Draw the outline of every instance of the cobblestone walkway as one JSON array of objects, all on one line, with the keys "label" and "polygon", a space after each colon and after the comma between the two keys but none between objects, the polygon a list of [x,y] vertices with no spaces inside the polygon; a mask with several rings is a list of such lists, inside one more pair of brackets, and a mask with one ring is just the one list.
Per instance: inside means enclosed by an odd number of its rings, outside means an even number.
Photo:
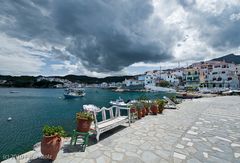
[{"label": "cobblestone walkway", "polygon": [[[147,163],[172,162],[177,163],[184,162],[191,163],[206,162],[227,163],[229,162],[240,163],[240,97],[233,97],[226,97],[206,98],[186,101],[179,105],[181,109],[177,110],[165,110],[163,115],[151,116],[150,115],[132,124],[131,127],[121,128],[122,129],[114,134],[103,139],[98,143],[87,147],[86,152],[77,152],[73,150],[67,150],[69,145],[69,140],[65,142],[64,149],[60,151],[57,158],[54,162],[59,163],[113,163],[123,162],[124,163]],[[36,158],[40,155],[39,148],[35,148],[36,151],[31,151],[25,154],[19,162],[27,162],[29,157],[32,158]],[[29,162],[43,162],[41,159],[35,159]],[[7,160],[10,161],[17,162],[14,160]]]}]

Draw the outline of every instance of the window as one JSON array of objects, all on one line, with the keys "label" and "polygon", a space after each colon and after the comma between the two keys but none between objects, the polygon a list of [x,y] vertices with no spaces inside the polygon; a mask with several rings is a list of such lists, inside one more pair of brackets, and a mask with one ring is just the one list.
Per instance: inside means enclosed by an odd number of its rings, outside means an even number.
[{"label": "window", "polygon": [[217,81],[221,81],[223,79],[220,77],[218,77]]},{"label": "window", "polygon": [[232,80],[232,77],[228,77],[227,81],[228,79],[228,81]]},{"label": "window", "polygon": [[225,74],[227,72],[223,71],[222,70],[222,74]]},{"label": "window", "polygon": [[188,72],[188,75],[191,75],[191,72]]},{"label": "window", "polygon": [[218,73],[216,72],[211,73],[214,75]]},{"label": "window", "polygon": [[199,72],[195,71],[195,75],[199,74],[197,73]]}]

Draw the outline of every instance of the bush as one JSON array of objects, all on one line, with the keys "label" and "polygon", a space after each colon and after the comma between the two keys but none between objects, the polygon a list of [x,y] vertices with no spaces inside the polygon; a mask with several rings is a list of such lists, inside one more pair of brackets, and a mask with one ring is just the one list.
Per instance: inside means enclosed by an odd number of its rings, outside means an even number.
[{"label": "bush", "polygon": [[65,137],[66,135],[65,131],[64,131],[63,127],[59,126],[51,126],[45,125],[43,128],[42,133],[43,131],[44,136],[52,136],[57,135],[61,137]]},{"label": "bush", "polygon": [[162,80],[157,84],[157,86],[164,87],[169,87],[170,85],[170,83],[168,81]]},{"label": "bush", "polygon": [[91,121],[95,120],[94,119],[92,114],[88,112],[79,112],[77,113],[76,114],[76,119],[83,119]]}]

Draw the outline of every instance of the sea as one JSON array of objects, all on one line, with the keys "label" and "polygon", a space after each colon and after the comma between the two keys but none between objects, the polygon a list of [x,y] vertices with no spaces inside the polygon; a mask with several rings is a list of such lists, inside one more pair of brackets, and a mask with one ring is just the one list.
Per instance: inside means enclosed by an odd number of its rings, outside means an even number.
[{"label": "sea", "polygon": [[[115,100],[120,97],[125,100],[136,99],[141,96],[145,96],[151,99],[161,98],[166,95],[171,96],[174,94],[167,94],[163,92],[154,93],[146,92],[115,92],[109,89],[91,88],[85,88],[86,95],[84,97],[73,99],[65,99],[63,95],[65,89],[45,89],[23,88],[0,88],[0,161],[23,153],[33,149],[33,145],[40,141],[42,137],[42,129],[44,125],[61,125],[69,135],[76,126],[75,116],[77,112],[81,111],[84,104],[93,104],[100,107],[104,106],[109,107],[110,100]],[[6,120],[11,117],[11,121]]]}]

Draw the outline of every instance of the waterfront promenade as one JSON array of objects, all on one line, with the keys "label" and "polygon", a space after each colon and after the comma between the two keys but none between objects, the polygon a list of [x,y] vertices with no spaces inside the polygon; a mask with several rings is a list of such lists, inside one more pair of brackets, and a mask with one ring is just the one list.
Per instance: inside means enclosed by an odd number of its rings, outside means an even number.
[{"label": "waterfront promenade", "polygon": [[[217,97],[188,100],[179,105],[180,109],[176,110],[165,110],[163,115],[158,115],[156,116],[150,115],[130,125],[132,126],[119,128],[113,132],[109,132],[110,136],[103,135],[104,138],[98,143],[87,147],[85,152],[76,152],[77,146],[76,149],[69,146],[69,140],[66,140],[65,144],[59,153],[57,159],[53,162],[58,163],[113,163],[123,162],[124,163],[147,163],[172,162],[176,163],[185,162],[189,163],[208,162],[224,163],[233,162],[235,163],[240,162],[240,97],[232,96],[224,97]],[[28,161],[32,158],[31,162],[39,163],[42,162],[47,162],[37,158],[41,156],[39,147],[36,147],[35,150],[29,152],[19,157],[18,161],[22,163]],[[13,163],[18,162],[14,159],[4,161],[4,163]]]}]

